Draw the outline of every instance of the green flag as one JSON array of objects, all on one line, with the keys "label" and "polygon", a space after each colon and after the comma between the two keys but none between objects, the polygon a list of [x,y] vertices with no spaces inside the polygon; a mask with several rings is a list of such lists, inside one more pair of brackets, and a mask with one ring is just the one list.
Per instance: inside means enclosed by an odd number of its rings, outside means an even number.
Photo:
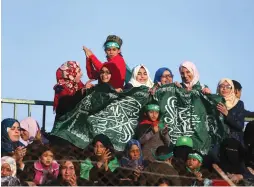
[{"label": "green flag", "polygon": [[173,84],[168,84],[170,85],[165,85],[159,88],[154,95],[154,99],[158,101],[160,105],[161,113],[161,119],[164,123],[168,124],[169,129],[169,133],[172,143],[175,144],[178,137],[183,136],[190,136],[193,140],[194,149],[198,150],[205,154],[207,153],[210,147],[221,142],[223,138],[227,136],[228,129],[223,120],[223,116],[217,111],[216,106],[218,102],[222,102],[223,99],[220,96],[211,94],[206,96],[199,91],[193,90],[189,92],[182,88],[178,88]]},{"label": "green flag", "polygon": [[102,84],[96,86],[88,91],[86,96],[82,100],[72,111],[62,116],[55,122],[52,134],[67,140],[80,148],[85,148],[90,143],[94,136],[101,133],[107,135],[111,140],[116,150],[123,150],[127,142],[133,137],[135,129],[138,123],[140,109],[148,102],[149,96],[148,88],[144,86],[132,89],[126,92],[118,93],[107,84]]}]

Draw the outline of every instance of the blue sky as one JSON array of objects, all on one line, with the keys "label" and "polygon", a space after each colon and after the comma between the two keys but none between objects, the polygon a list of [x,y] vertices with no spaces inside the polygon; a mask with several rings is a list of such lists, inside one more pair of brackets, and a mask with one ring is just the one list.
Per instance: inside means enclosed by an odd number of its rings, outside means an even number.
[{"label": "blue sky", "polygon": [[[53,87],[56,82],[55,71],[61,64],[68,60],[74,60],[80,62],[84,75],[82,79],[86,83],[85,56],[81,47],[85,45],[92,50],[99,59],[105,62],[105,56],[102,46],[108,34],[118,34],[123,40],[122,52],[127,63],[131,68],[141,63],[147,66],[153,78],[157,69],[164,66],[169,67],[175,75],[174,80],[179,81],[180,77],[178,70],[179,64],[185,60],[193,61],[199,70],[201,83],[207,84],[214,93],[218,82],[223,76],[240,81],[243,87],[242,99],[247,109],[254,110],[254,101],[253,97],[254,89],[252,81],[254,77],[254,1],[250,0],[241,1],[233,0],[216,0],[210,1],[194,0],[190,1],[174,0],[149,1],[145,0],[136,1],[132,0],[126,1],[114,0],[102,1],[96,0],[90,1],[84,0],[2,0],[2,57],[1,62],[2,72],[2,98],[11,98],[45,100],[53,100],[54,95]],[[52,108],[47,108],[47,129],[49,130],[53,124],[54,118]],[[5,104],[3,108],[3,118],[12,116],[12,106]],[[40,107],[33,107],[32,116],[41,121],[42,111]],[[26,107],[20,105],[17,116],[20,120],[26,116]]]}]

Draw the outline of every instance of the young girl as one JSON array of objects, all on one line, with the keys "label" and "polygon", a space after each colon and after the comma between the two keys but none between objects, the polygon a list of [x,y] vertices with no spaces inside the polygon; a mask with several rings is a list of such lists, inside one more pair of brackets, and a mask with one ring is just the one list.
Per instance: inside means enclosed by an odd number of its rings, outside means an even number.
[{"label": "young girl", "polygon": [[150,88],[154,87],[153,86],[153,83],[150,77],[148,69],[143,65],[139,65],[134,68],[133,67],[132,76],[128,84],[125,85],[125,89],[131,89],[133,87],[146,86]]},{"label": "young girl", "polygon": [[40,147],[41,149],[42,150],[38,150],[42,153],[40,157],[39,156],[39,160],[34,163],[34,170],[35,174],[33,182],[37,185],[41,185],[50,183],[51,181],[56,179],[58,177],[59,169],[59,165],[54,159],[54,155],[51,149],[47,146]]},{"label": "young girl", "polygon": [[[122,40],[120,37],[113,35],[109,35],[106,40],[104,44],[104,49],[107,56],[108,61],[103,64],[112,63],[114,64],[117,71],[113,71],[115,72],[113,73],[118,72],[116,79],[112,79],[111,85],[116,89],[122,89],[124,84],[126,73],[126,65],[124,60],[121,54],[121,50]],[[87,58],[86,60],[86,64],[87,74],[90,79],[98,79],[99,75],[99,71],[100,71],[103,65],[90,50],[84,46],[83,45],[83,49],[85,53]]]},{"label": "young girl", "polygon": [[163,145],[169,145],[170,141],[169,135],[168,133],[168,129],[166,125],[162,124],[159,125],[159,115],[160,109],[158,105],[154,104],[150,104],[146,106],[146,112],[144,113],[144,117],[142,121],[138,125],[136,134],[138,139],[142,146],[142,148],[144,159],[151,160],[149,161],[154,161],[154,158],[152,154],[151,150],[156,149],[158,146]]}]

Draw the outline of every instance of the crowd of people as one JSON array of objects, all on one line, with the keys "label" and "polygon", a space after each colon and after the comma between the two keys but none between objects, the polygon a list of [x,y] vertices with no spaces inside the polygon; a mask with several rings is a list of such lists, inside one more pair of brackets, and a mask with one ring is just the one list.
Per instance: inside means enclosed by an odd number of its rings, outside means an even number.
[{"label": "crowd of people", "polygon": [[[223,117],[225,123],[229,129],[228,136],[218,145],[212,148],[205,156],[199,151],[194,149],[193,140],[188,136],[180,136],[173,146],[167,125],[161,121],[160,106],[154,101],[149,102],[142,111],[133,138],[127,143],[124,151],[116,151],[109,137],[103,133],[95,136],[88,147],[84,149],[77,148],[70,142],[41,131],[38,122],[32,116],[20,121],[10,118],[1,121],[1,182],[2,186],[17,186],[21,185],[54,186],[118,185],[127,186],[134,185],[151,186],[196,186],[229,185],[233,184],[240,185],[254,185],[254,122],[249,122],[246,126],[244,121],[245,117],[254,117],[254,113],[244,109],[244,102],[240,100],[242,88],[240,82],[227,78],[223,78],[218,83],[216,94],[220,95],[225,101],[217,104],[217,109]],[[188,92],[195,90],[205,95],[212,94],[208,86],[200,83],[198,70],[194,63],[187,61],[180,64],[179,70],[182,82],[174,81],[174,75],[170,68],[166,67],[159,68],[156,72],[153,81],[148,70],[143,63],[133,68],[132,72],[128,72],[128,67],[125,62],[121,51],[122,39],[114,35],[109,35],[103,45],[107,58],[107,62],[101,63],[89,48],[83,47],[86,57],[86,68],[89,81],[82,83],[81,78],[83,73],[78,62],[74,61],[68,61],[59,67],[56,72],[57,83],[54,87],[55,95],[53,108],[56,113],[56,120],[74,109],[77,104],[83,99],[94,85],[92,80],[98,80],[97,85],[108,84],[117,93],[128,91],[135,87],[145,86],[149,88],[149,92],[152,96],[161,86],[171,84],[184,89]]]}]

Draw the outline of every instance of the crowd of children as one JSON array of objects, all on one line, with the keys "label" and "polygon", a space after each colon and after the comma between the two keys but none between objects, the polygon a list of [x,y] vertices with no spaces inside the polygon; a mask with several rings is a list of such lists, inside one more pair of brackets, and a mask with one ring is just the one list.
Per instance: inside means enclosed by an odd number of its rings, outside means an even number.
[{"label": "crowd of children", "polygon": [[[62,140],[63,145],[57,145],[49,134],[41,132],[37,121],[30,117],[20,121],[10,118],[4,119],[1,124],[1,155],[1,186],[35,185],[45,186],[125,185],[191,186],[230,185],[234,183],[238,185],[254,185],[254,126],[253,121],[248,123],[244,131],[244,117],[254,117],[253,112],[245,110],[244,104],[240,99],[242,87],[239,82],[226,78],[219,81],[216,93],[225,99],[225,103],[219,103],[216,108],[224,117],[224,121],[230,130],[228,137],[223,140],[221,144],[215,147],[205,156],[193,148],[193,142],[190,136],[182,136],[178,138],[175,145],[171,143],[167,124],[160,121],[160,106],[155,102],[151,102],[146,105],[135,130],[135,136],[127,143],[124,152],[116,151],[108,136],[101,134],[96,135],[88,147],[83,150],[76,147],[69,142]],[[154,81],[152,81],[148,69],[143,65],[134,66],[131,77],[121,52],[122,38],[110,34],[103,45],[107,56],[107,62],[101,63],[89,48],[83,47],[86,57],[86,68],[89,79],[85,84],[81,81],[82,73],[79,63],[75,61],[68,61],[58,68],[56,73],[57,83],[54,87],[55,92],[54,103],[54,109],[57,119],[73,109],[86,95],[90,88],[94,87],[91,80],[98,80],[98,84],[107,83],[117,92],[122,92],[136,87],[145,86],[150,88],[150,93],[154,94],[159,87],[166,84],[173,84],[188,91],[197,90],[205,94],[211,94],[211,89],[199,82],[199,73],[194,63],[187,61],[180,64],[179,71],[182,79],[181,83],[173,80],[174,76],[171,70],[166,67],[160,68],[156,71]]]}]

